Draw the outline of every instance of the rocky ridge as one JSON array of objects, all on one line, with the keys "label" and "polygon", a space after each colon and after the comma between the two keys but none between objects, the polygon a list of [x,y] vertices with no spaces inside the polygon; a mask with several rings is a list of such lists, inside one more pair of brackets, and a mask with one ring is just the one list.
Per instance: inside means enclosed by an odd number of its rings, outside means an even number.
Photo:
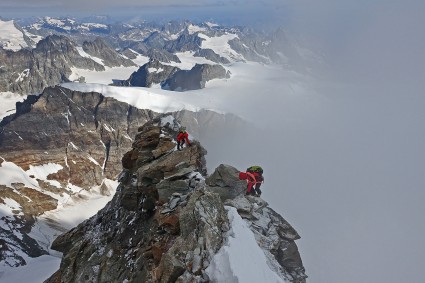
[{"label": "rocky ridge", "polygon": [[[65,36],[52,35],[38,42],[35,48],[30,50],[23,49],[16,52],[5,50],[0,48],[0,92],[5,92],[9,91],[24,94],[31,94],[40,93],[44,88],[64,82],[69,82],[72,72],[71,68],[86,69],[90,70],[105,71],[105,66],[95,61],[91,58],[83,57],[79,52],[75,43]],[[106,66],[124,66],[136,65],[130,60],[124,58],[105,44],[99,40],[93,43],[86,43],[85,47],[87,51],[101,59]],[[84,78],[80,78],[79,81],[84,81]]]},{"label": "rocky ridge", "polygon": [[90,42],[91,41],[85,41],[82,46],[83,50],[88,54],[94,57],[99,58],[103,61],[104,66],[111,67],[122,66],[126,67],[133,66],[138,66],[134,62],[120,55],[105,42],[105,40],[98,36],[94,41]]},{"label": "rocky ridge", "polygon": [[176,72],[172,75],[162,84],[162,88],[171,90],[176,91],[183,91],[200,89],[205,88],[206,82],[215,79],[221,79],[230,78],[230,71],[226,71],[226,70],[223,66],[216,64],[217,65],[203,64],[196,64],[192,69],[188,70],[181,70]]},{"label": "rocky ridge", "polygon": [[155,84],[160,84],[166,80],[172,75],[179,70],[179,68],[163,64],[159,61],[155,59],[151,59],[150,61],[139,68],[136,72],[132,73],[129,79],[116,83],[115,85],[127,86],[150,87]]},{"label": "rocky ridge", "polygon": [[[38,216],[47,211],[55,209],[70,198],[78,198],[80,192],[95,189],[106,196],[115,188],[110,188],[106,181],[115,179],[121,169],[121,156],[131,147],[132,139],[127,135],[137,133],[137,128],[157,114],[147,110],[140,110],[112,99],[106,98],[98,93],[82,93],[59,87],[48,88],[39,96],[30,96],[24,103],[18,103],[16,114],[5,118],[0,124],[0,166],[6,168],[11,167],[21,172],[22,179],[12,181],[10,185],[0,185],[0,204],[15,207],[12,215],[0,218],[0,237],[2,241],[2,248],[0,252],[0,263],[12,266],[26,265],[22,253],[34,258],[47,253],[46,249],[29,236]],[[49,170],[45,176],[34,173],[39,170]]]},{"label": "rocky ridge", "polygon": [[[38,243],[29,236],[31,231],[35,229],[37,218],[45,212],[55,209],[70,198],[77,201],[92,190],[108,196],[115,188],[111,188],[109,180],[115,180],[121,171],[121,159],[124,153],[131,149],[138,127],[160,115],[150,110],[142,110],[97,93],[84,93],[57,86],[45,89],[41,96],[30,96],[23,102],[17,104],[17,113],[3,119],[0,123],[0,171],[4,168],[12,168],[19,171],[22,178],[14,180],[9,184],[0,185],[0,207],[11,209],[10,216],[0,218],[0,237],[2,244],[0,251],[0,263],[9,266],[26,265],[22,253],[34,258],[48,252],[43,243]],[[225,126],[234,129],[242,127],[245,123],[240,119],[232,115],[223,115],[207,110],[196,112],[183,110],[172,114],[188,127],[192,137],[204,139],[211,139],[206,135],[214,133],[213,129],[219,129]],[[39,170],[49,170],[45,176],[35,173]]]},{"label": "rocky ridge", "polygon": [[207,64],[196,64],[191,70],[182,70],[176,67],[166,65],[155,59],[151,59],[150,61],[142,66],[135,72],[131,75],[129,79],[122,81],[117,81],[112,85],[123,86],[151,87],[156,84],[161,85],[161,88],[174,91],[180,91],[193,90],[205,88],[206,82],[215,79],[221,79],[230,78],[230,71],[228,71],[222,66],[217,64],[213,65]]},{"label": "rocky ridge", "polygon": [[[218,65],[204,66],[205,59],[199,60],[203,67],[196,67],[190,71],[182,70],[166,83],[170,90],[188,90],[202,88],[205,82],[211,79],[229,77],[223,66],[238,61],[253,61],[269,64],[282,64],[289,68],[296,68],[306,62],[320,61],[312,53],[299,47],[294,39],[288,37],[282,29],[265,33],[246,28],[231,28],[210,24],[194,24],[187,21],[180,22],[176,21],[164,24],[144,23],[128,23],[107,24],[92,22],[79,23],[76,19],[58,19],[46,17],[37,22],[18,29],[23,31],[24,39],[29,42],[27,49],[22,49],[16,52],[0,48],[0,92],[9,91],[26,95],[39,93],[46,87],[55,85],[70,80],[84,82],[85,78],[72,72],[72,68],[88,70],[104,71],[105,67],[136,66],[138,56],[144,56],[168,64],[181,63],[179,56],[191,55],[204,58]],[[225,37],[230,48],[219,50],[209,43],[221,37]],[[34,42],[30,37],[39,42],[34,49]],[[182,80],[193,80],[185,85]],[[211,69],[206,72],[199,69]],[[193,82],[195,76],[198,81]],[[126,81],[127,85],[132,77]],[[123,77],[116,79],[122,81]]]},{"label": "rocky ridge", "polygon": [[287,281],[301,283],[305,282],[306,276],[295,242],[300,236],[285,220],[260,199],[242,195],[246,184],[238,179],[238,169],[223,164],[210,176],[206,177],[205,149],[196,141],[181,151],[177,151],[173,138],[180,125],[171,115],[164,115],[154,119],[138,129],[132,148],[122,158],[123,170],[120,175],[117,191],[113,199],[96,215],[82,223],[77,227],[57,238],[51,247],[63,253],[63,257],[60,269],[45,282],[49,283],[58,282],[210,282],[207,269],[214,255],[226,243],[226,232],[230,229],[225,205],[236,207],[238,211],[251,227],[259,244],[264,250],[271,265],[275,266],[275,272]]}]

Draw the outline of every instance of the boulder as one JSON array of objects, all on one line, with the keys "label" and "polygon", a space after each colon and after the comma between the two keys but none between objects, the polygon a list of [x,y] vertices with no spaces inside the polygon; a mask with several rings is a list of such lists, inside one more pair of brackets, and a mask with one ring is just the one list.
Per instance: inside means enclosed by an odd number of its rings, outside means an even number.
[{"label": "boulder", "polygon": [[242,180],[239,180],[239,170],[229,165],[221,164],[215,170],[211,175],[207,177],[205,181],[206,185],[206,189],[212,192],[219,194],[221,199],[224,201],[228,199],[233,199],[240,195],[245,193],[246,189],[246,181]]}]

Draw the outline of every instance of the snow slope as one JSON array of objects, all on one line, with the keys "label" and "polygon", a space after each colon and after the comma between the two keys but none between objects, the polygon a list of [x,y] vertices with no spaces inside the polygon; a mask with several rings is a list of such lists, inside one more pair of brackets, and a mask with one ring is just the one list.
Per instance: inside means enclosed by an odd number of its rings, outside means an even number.
[{"label": "snow slope", "polygon": [[258,245],[253,234],[248,225],[240,216],[235,207],[227,207],[231,230],[228,233],[227,241],[212,259],[206,271],[210,279],[214,282],[236,283],[241,282],[256,282],[279,283],[287,282],[278,276],[268,264],[264,251]]},{"label": "snow slope", "polygon": [[[31,258],[25,255],[22,255],[27,263],[27,265],[16,268],[0,265],[0,282],[5,283],[28,282],[41,283],[57,270],[59,266],[61,258],[61,254],[50,249],[51,244],[56,237],[61,234],[76,226],[83,221],[89,218],[95,214],[107,204],[113,198],[118,182],[110,180],[105,180],[106,185],[110,190],[109,195],[104,195],[100,194],[100,186],[93,189],[89,192],[84,191],[67,198],[61,202],[56,210],[48,211],[38,218],[29,236],[37,240],[40,245],[50,252],[50,255],[43,256],[36,258]],[[0,204],[0,218],[6,217],[10,218],[21,208],[14,200],[7,199],[5,204]],[[18,170],[8,169],[10,176],[22,173]],[[2,228],[7,230],[8,226],[1,222]],[[3,171],[0,176],[6,176]]]},{"label": "snow slope", "polygon": [[17,51],[28,46],[24,39],[23,33],[15,27],[14,21],[12,20],[8,21],[4,21],[0,20],[0,46],[4,49],[8,50]]}]

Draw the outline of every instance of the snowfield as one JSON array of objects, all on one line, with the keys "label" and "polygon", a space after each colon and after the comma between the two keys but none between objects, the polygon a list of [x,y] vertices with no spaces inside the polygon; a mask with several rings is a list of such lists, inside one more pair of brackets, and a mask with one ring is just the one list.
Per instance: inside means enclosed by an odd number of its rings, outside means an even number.
[{"label": "snowfield", "polygon": [[[107,196],[100,194],[100,186],[93,188],[90,192],[84,191],[62,200],[56,210],[48,211],[39,217],[29,236],[37,240],[50,254],[36,258],[31,258],[25,255],[22,255],[27,263],[27,265],[16,268],[0,265],[0,282],[5,283],[28,282],[41,283],[53,274],[59,267],[61,259],[61,253],[50,249],[51,244],[56,237],[76,226],[80,223],[94,215],[108,203],[112,198],[119,183],[111,180],[105,180],[105,184],[109,189],[109,193]],[[21,206],[12,200],[8,199],[4,204],[0,204],[0,218],[7,217],[11,217],[17,212],[12,210],[19,210]],[[0,226],[8,231],[8,226],[2,221],[0,221]],[[4,176],[0,171],[0,176]],[[13,176],[13,172],[9,172]]]},{"label": "snowfield", "polygon": [[0,46],[7,50],[17,51],[28,46],[24,39],[23,33],[15,27],[14,22],[13,20],[9,21],[2,21],[0,18]]},{"label": "snowfield", "polygon": [[254,235],[245,221],[240,216],[235,207],[226,207],[231,228],[227,236],[226,242],[212,259],[206,271],[210,279],[214,282],[236,283],[241,282],[258,282],[277,283],[290,282],[279,277],[268,264],[264,252],[259,246],[255,239]]}]

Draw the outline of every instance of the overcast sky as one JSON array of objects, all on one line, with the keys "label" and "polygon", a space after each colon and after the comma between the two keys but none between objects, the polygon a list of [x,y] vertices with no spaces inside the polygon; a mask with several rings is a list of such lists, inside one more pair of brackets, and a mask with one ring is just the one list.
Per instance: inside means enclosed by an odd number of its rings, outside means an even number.
[{"label": "overcast sky", "polygon": [[116,19],[121,19],[125,17],[140,17],[149,19],[180,19],[201,20],[210,19],[231,24],[259,24],[263,25],[277,22],[282,20],[282,12],[284,5],[284,1],[272,0],[233,0],[229,1],[215,0],[182,0],[178,1],[170,0],[150,0],[146,1],[130,0],[111,1],[95,0],[86,1],[82,0],[69,1],[65,0],[18,0],[2,0],[0,3],[0,16],[11,18],[12,17],[42,16],[47,15],[57,16],[62,15],[69,15],[76,17],[104,14],[109,15]]}]

